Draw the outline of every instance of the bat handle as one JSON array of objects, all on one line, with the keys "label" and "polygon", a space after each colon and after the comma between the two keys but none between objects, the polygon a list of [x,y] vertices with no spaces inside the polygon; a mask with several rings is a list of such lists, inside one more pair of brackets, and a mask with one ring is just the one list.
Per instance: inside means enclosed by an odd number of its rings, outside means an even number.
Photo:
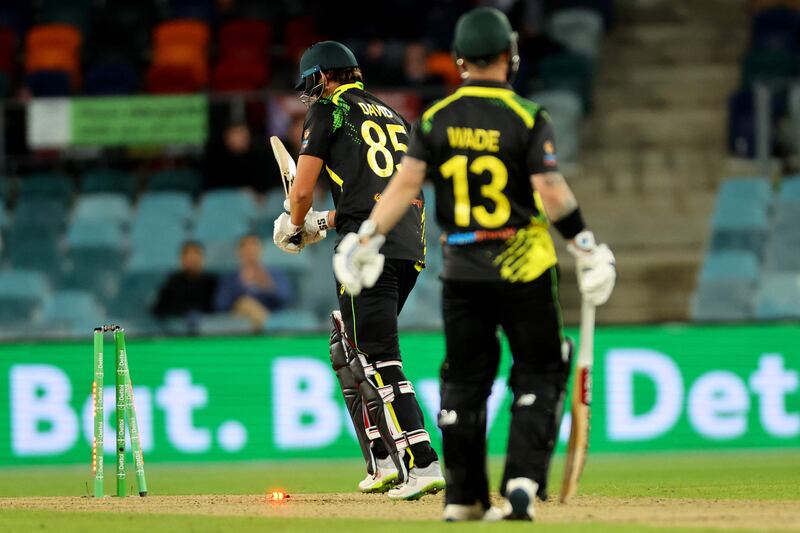
[{"label": "bat handle", "polygon": [[[595,312],[597,308],[583,300],[581,308],[580,335],[580,340],[579,363],[584,359],[583,355],[587,354],[588,357],[592,357],[594,349]],[[583,361],[584,364],[591,364],[591,361]]]}]

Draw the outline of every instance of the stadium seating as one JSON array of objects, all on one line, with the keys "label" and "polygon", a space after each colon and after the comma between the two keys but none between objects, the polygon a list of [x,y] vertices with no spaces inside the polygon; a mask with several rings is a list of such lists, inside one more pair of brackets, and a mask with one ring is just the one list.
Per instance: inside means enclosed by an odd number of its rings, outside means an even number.
[{"label": "stadium seating", "polygon": [[720,190],[712,219],[712,246],[714,250],[727,250],[736,249],[751,250],[760,254],[763,248],[769,227],[769,212],[772,194],[769,183],[764,178],[741,178],[725,181]]},{"label": "stadium seating", "polygon": [[[798,285],[800,268],[800,179],[791,176],[783,178],[779,192],[775,194],[765,178],[743,178],[726,180],[718,191],[711,250],[704,263],[699,279],[698,287],[692,303],[692,317],[697,320],[783,319],[800,317],[800,289]],[[723,216],[719,214],[723,204],[728,213]],[[731,223],[737,217],[741,223]],[[763,247],[763,258],[759,254]]]},{"label": "stadium seating", "polygon": [[93,295],[86,291],[66,289],[55,292],[44,307],[42,321],[47,327],[54,326],[64,326],[77,335],[88,335],[96,327],[102,323],[104,315]]},{"label": "stadium seating", "polygon": [[137,181],[136,176],[119,171],[107,169],[108,170],[96,170],[87,172],[83,177],[81,185],[81,192],[85,194],[98,193],[118,193],[126,195],[128,198],[132,198],[136,192],[137,188]]},{"label": "stadium seating", "polygon": [[164,170],[151,175],[148,182],[148,188],[152,191],[180,191],[195,195],[199,192],[202,182],[202,177],[196,171],[189,169],[173,169],[171,170]]},{"label": "stadium seating", "polygon": [[[145,333],[205,333],[250,332],[250,324],[235,317],[207,317],[194,322],[154,320],[149,313],[158,287],[168,273],[178,267],[181,244],[193,237],[204,243],[208,269],[223,273],[237,267],[237,239],[254,230],[265,239],[264,262],[286,270],[300,297],[284,312],[274,313],[266,332],[327,328],[327,314],[337,305],[334,279],[329,269],[336,233],[297,256],[280,253],[271,243],[273,219],[283,210],[284,194],[281,189],[271,191],[263,202],[242,191],[201,192],[203,181],[194,153],[169,154],[160,171],[145,171],[140,157],[148,157],[149,147],[128,152],[80,148],[55,164],[52,151],[26,154],[32,160],[6,165],[12,175],[0,180],[0,226],[3,241],[0,277],[17,273],[36,297],[6,298],[0,293],[0,337],[9,323],[48,324],[49,331],[78,335],[99,320],[125,319],[126,329]],[[161,94],[196,92],[209,87],[215,92],[250,92],[263,90],[277,72],[275,88],[285,88],[285,74],[294,79],[297,59],[308,45],[321,39],[318,15],[301,15],[279,3],[239,0],[229,7],[210,0],[38,0],[34,2],[7,0],[0,3],[0,98],[25,93],[36,97],[129,95],[144,92]],[[591,101],[592,61],[611,13],[609,0],[564,0],[544,28],[569,51],[544,60],[536,99],[549,110],[557,132],[561,160],[576,158],[579,125]],[[427,329],[439,324],[440,229],[435,221],[433,189],[427,186],[428,266],[404,315],[404,324]],[[246,117],[254,125],[254,139],[282,125],[271,96],[260,96],[242,106]],[[448,49],[430,49],[427,71],[455,85],[462,82]],[[383,42],[384,58],[400,80],[406,42],[393,35]],[[354,50],[366,51],[370,37],[354,35]],[[211,95],[209,119],[213,122],[217,100]],[[315,209],[331,207],[328,195],[323,203],[315,199]],[[29,173],[21,168],[68,169]],[[107,168],[137,169],[129,172]]]},{"label": "stadium seating", "polygon": [[604,27],[602,16],[596,10],[587,8],[573,8],[556,11],[549,19],[547,25],[548,32],[551,37],[571,51],[582,54],[592,59],[597,57]]},{"label": "stadium seating", "polygon": [[755,312],[755,317],[759,319],[800,319],[800,274],[797,270],[791,273],[776,273],[764,278],[759,286]]},{"label": "stadium seating", "polygon": [[97,224],[116,224],[121,226],[125,226],[129,225],[132,215],[131,207],[128,200],[124,195],[115,193],[96,193],[94,194],[85,194],[79,197],[74,208],[73,217],[73,222],[93,222]]},{"label": "stadium seating", "polygon": [[50,289],[47,280],[41,273],[27,270],[11,270],[7,271],[0,271],[0,320],[7,322],[16,322],[31,321],[37,318],[36,314],[40,312],[49,295]]}]

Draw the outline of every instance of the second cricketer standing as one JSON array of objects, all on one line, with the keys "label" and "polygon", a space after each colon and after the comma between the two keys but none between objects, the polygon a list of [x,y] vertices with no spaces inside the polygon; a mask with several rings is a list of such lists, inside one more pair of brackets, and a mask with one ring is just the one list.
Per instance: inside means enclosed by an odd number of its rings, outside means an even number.
[{"label": "second cricketer standing", "polygon": [[[616,278],[614,256],[606,245],[597,245],[591,232],[587,230],[573,193],[558,170],[554,135],[547,113],[538,105],[515,94],[508,83],[518,65],[516,37],[505,14],[495,9],[482,7],[468,12],[457,21],[453,51],[465,82],[455,93],[431,105],[422,115],[411,134],[408,152],[378,205],[358,233],[345,236],[333,261],[338,280],[355,293],[371,282],[370,272],[381,260],[373,241],[392,230],[427,177],[435,183],[437,219],[444,230],[443,313],[447,355],[441,369],[441,409],[438,422],[442,431],[446,486],[445,520],[477,520],[485,518],[533,519],[535,497],[545,497],[548,469],[560,421],[569,369],[569,355],[564,342],[558,298],[557,257],[548,229],[549,220],[569,243],[568,249],[575,255],[580,290],[585,301],[597,307],[609,298]],[[486,404],[499,364],[498,327],[504,330],[514,359],[509,381],[513,397],[505,468],[500,490],[506,501],[500,509],[490,508],[486,464]]]},{"label": "second cricketer standing", "polygon": [[[414,499],[445,488],[437,455],[432,447],[412,385],[403,372],[398,336],[397,318],[424,264],[423,198],[417,194],[408,200],[409,211],[399,220],[396,228],[377,244],[386,259],[382,269],[374,270],[370,288],[356,297],[339,289],[340,315],[334,315],[334,322],[344,322],[344,335],[334,327],[331,339],[331,358],[350,410],[368,467],[368,476],[358,485],[362,492],[387,492],[391,499]],[[290,193],[291,214],[282,214],[276,222],[274,238],[277,246],[289,252],[299,252],[298,242],[312,242],[314,231],[334,227],[341,235],[357,230],[376,204],[407,147],[409,126],[398,113],[364,89],[363,78],[353,53],[339,42],[325,41],[311,46],[303,55],[300,62],[301,80],[296,88],[303,91],[302,99],[309,104],[294,183]],[[330,179],[336,211],[318,213],[311,210],[314,187],[321,172]],[[371,425],[365,436],[361,403],[371,408]]]}]

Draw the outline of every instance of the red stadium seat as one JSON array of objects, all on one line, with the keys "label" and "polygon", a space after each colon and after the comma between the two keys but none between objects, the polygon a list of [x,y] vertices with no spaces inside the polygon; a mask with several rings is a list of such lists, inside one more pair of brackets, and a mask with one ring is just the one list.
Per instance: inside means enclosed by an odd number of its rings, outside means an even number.
[{"label": "red stadium seat", "polygon": [[269,45],[272,39],[272,27],[263,21],[243,19],[237,19],[226,23],[219,31],[219,54],[222,59],[237,58],[244,60],[257,60],[266,61],[269,56]]},{"label": "red stadium seat", "polygon": [[172,45],[193,46],[206,53],[209,42],[209,28],[206,23],[196,20],[182,20],[178,19],[161,23],[155,29],[153,33],[154,48],[159,49],[163,47]]},{"label": "red stadium seat", "polygon": [[81,32],[75,27],[70,25],[57,23],[36,26],[29,31],[26,38],[26,49],[28,53],[34,50],[45,48],[58,48],[78,55],[82,40]]},{"label": "red stadium seat", "polygon": [[197,92],[203,89],[203,84],[197,79],[195,69],[186,66],[176,65],[152,65],[148,71],[146,78],[146,87],[148,92],[154,94],[169,94],[192,93]]},{"label": "red stadium seat", "polygon": [[205,85],[208,80],[208,67],[205,54],[200,51],[196,47],[184,44],[172,44],[159,47],[155,51],[153,66],[178,67],[192,70],[195,77],[201,85]]},{"label": "red stadium seat", "polygon": [[460,74],[451,54],[446,52],[434,52],[429,55],[426,65],[426,70],[429,75],[441,77],[449,87],[456,87],[462,82]]},{"label": "red stadium seat", "polygon": [[303,52],[313,43],[323,40],[317,32],[314,18],[310,16],[294,18],[287,23],[284,30],[287,55],[292,61],[298,62]]},{"label": "red stadium seat", "polygon": [[263,63],[253,62],[244,62],[236,60],[222,60],[215,67],[212,76],[211,88],[216,91],[225,92],[248,91],[254,91],[263,88],[268,79],[268,71]]}]

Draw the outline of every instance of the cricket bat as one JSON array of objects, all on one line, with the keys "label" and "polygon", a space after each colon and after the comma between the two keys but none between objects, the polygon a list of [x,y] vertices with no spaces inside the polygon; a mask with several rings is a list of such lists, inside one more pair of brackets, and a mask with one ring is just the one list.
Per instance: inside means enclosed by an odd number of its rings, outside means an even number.
[{"label": "cricket bat", "polygon": [[[270,136],[270,143],[281,174],[282,182],[286,198],[284,202],[284,211],[290,212],[289,203],[289,195],[292,188],[297,170],[296,163],[289,153],[280,139],[276,136]],[[289,240],[293,244],[300,246],[302,241],[302,237],[299,233],[295,238]],[[319,233],[324,238],[326,235],[324,230]]]},{"label": "cricket bat", "polygon": [[280,170],[282,182],[287,200],[297,171],[295,162],[288,152],[281,140],[276,136],[270,136],[270,144],[274,155]]},{"label": "cricket bat", "polygon": [[595,317],[595,307],[583,301],[581,309],[580,338],[580,347],[574,373],[573,382],[571,410],[571,428],[560,496],[561,503],[565,503],[577,493],[580,478],[584,468],[589,446],[590,419],[591,415],[592,379],[591,374],[594,357],[593,345],[594,341]]}]

